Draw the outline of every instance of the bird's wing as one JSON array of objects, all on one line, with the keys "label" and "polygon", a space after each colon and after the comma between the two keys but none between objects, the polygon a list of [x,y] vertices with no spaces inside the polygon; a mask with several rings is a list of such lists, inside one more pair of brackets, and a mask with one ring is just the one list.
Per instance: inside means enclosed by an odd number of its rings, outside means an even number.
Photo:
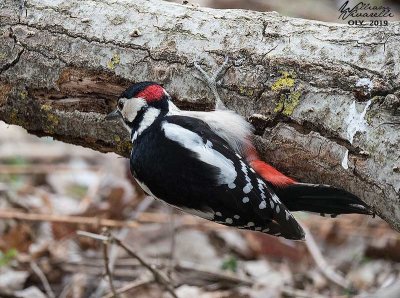
[{"label": "bird's wing", "polygon": [[246,156],[253,147],[251,140],[253,135],[253,126],[243,117],[231,110],[218,110],[207,112],[197,111],[180,111],[181,115],[191,117],[197,118],[207,123],[211,130],[220,137],[225,140],[234,151],[242,156]]},{"label": "bird's wing", "polygon": [[227,142],[234,151],[246,159],[250,166],[264,179],[276,186],[285,186],[293,184],[296,181],[289,177],[288,177],[270,165],[264,162],[260,159],[252,141],[254,128],[246,119],[233,111],[229,110],[218,110],[209,112],[195,111],[179,111],[180,114],[184,116],[195,117],[207,123],[212,131]]},{"label": "bird's wing", "polygon": [[[133,170],[135,177],[150,190],[153,195],[185,211],[219,223],[240,228],[254,230],[291,239],[303,239],[304,233],[301,227],[273,191],[239,154],[234,151],[225,140],[211,130],[205,122],[195,118],[175,115],[166,117],[159,125],[158,133],[149,134],[145,143],[148,148],[158,148],[153,156],[147,161],[135,156],[135,148],[132,152]],[[163,167],[159,166],[158,162],[163,163]]]}]

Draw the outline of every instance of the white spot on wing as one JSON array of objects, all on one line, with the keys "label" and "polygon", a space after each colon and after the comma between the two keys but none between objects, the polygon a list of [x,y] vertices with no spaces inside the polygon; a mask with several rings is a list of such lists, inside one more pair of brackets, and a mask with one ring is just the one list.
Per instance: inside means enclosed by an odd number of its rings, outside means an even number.
[{"label": "white spot on wing", "polygon": [[272,193],[272,199],[276,204],[280,203],[280,201],[276,194],[274,193]]},{"label": "white spot on wing", "polygon": [[249,198],[248,197],[244,197],[242,200],[243,203],[245,203],[249,202]]},{"label": "white spot on wing", "polygon": [[164,122],[162,125],[165,135],[169,139],[178,143],[185,148],[195,152],[200,160],[206,163],[216,167],[220,169],[218,176],[218,183],[223,184],[228,184],[228,187],[233,186],[237,175],[233,162],[227,158],[219,152],[205,145],[202,138],[197,134],[178,125],[172,123]]},{"label": "white spot on wing", "polygon": [[222,216],[221,212],[216,212],[215,215],[218,216]]},{"label": "white spot on wing", "polygon": [[255,225],[253,222],[248,222],[247,225],[247,227],[251,227]]},{"label": "white spot on wing", "polygon": [[259,205],[260,210],[261,209],[265,209],[266,207],[266,201],[262,201]]},{"label": "white spot on wing", "polygon": [[251,190],[253,188],[251,184],[252,183],[247,183],[245,187],[243,188],[243,192],[246,194],[248,194]]},{"label": "white spot on wing", "polygon": [[285,209],[286,220],[289,220],[290,217],[292,217],[290,213],[286,210]]},{"label": "white spot on wing", "polygon": [[226,218],[225,222],[229,224],[232,224],[233,222],[234,221],[230,218]]},{"label": "white spot on wing", "polygon": [[234,215],[235,220],[236,219],[240,219],[240,216],[238,215]]},{"label": "white spot on wing", "polygon": [[236,186],[236,184],[235,183],[232,183],[228,184],[228,186],[230,189],[234,189]]}]

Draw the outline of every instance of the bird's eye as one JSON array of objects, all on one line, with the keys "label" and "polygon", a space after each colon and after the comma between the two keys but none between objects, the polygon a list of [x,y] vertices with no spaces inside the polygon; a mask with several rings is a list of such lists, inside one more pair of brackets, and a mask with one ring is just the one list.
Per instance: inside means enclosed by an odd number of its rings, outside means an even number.
[{"label": "bird's eye", "polygon": [[118,102],[118,106],[119,110],[122,110],[124,106],[124,104],[121,100]]}]

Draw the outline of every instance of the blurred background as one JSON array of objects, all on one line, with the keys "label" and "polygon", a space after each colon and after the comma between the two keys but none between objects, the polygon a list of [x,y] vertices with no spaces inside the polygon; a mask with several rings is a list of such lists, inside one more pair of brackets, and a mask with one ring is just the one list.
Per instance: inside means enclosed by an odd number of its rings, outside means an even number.
[{"label": "blurred background", "polygon": [[[124,291],[119,297],[171,297],[159,282],[154,282],[153,276],[138,260],[112,244],[108,244],[108,255],[105,259],[102,241],[76,235],[79,230],[98,234],[112,232],[150,265],[164,274],[169,283],[175,285],[177,297],[394,297],[400,297],[400,236],[379,218],[352,215],[329,219],[307,213],[297,213],[296,218],[311,231],[309,243],[289,241],[254,232],[249,232],[225,227],[182,213],[146,196],[130,177],[127,160],[114,154],[103,154],[84,148],[30,135],[23,129],[0,122],[0,297],[111,297],[109,284],[104,265],[105,261],[110,264],[114,287]],[[308,0],[265,1],[259,0],[201,0],[189,3],[218,8],[241,8],[262,11],[277,11],[282,15],[333,22],[338,22],[338,9],[343,1],[331,0],[314,1]],[[375,5],[389,5],[398,19],[399,4],[394,1],[370,1]]]}]

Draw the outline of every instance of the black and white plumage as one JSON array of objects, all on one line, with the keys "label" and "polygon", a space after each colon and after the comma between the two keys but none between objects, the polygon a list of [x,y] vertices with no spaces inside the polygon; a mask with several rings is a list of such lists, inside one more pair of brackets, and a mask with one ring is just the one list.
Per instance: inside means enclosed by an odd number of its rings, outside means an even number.
[{"label": "black and white plumage", "polygon": [[[309,185],[297,183],[267,165],[260,171],[249,161],[254,149],[249,138],[252,131],[250,125],[240,116],[228,110],[209,112],[197,112],[181,111],[172,103],[168,94],[160,85],[150,82],[143,82],[134,85],[123,93],[118,103],[118,109],[108,115],[109,120],[120,116],[131,133],[133,145],[130,161],[132,175],[147,193],[186,212],[229,226],[262,232],[291,239],[304,239],[304,232],[282,200],[289,202],[294,210],[307,210],[307,206],[302,205],[303,201],[311,202],[311,211],[325,213],[325,205],[330,206],[329,210],[333,213],[338,210],[342,213],[370,213],[368,207],[356,197],[346,192],[341,196],[340,207],[334,202],[327,203],[321,200],[322,194],[328,186],[312,186],[314,198],[307,196]],[[282,182],[291,184],[283,188],[278,185]],[[266,169],[272,173],[265,174]],[[281,193],[280,199],[276,193]]]},{"label": "black and white plumage", "polygon": [[[303,232],[287,209],[271,191],[264,181],[249,167],[246,161],[233,151],[223,139],[211,131],[208,125],[199,119],[178,115],[161,117],[154,122],[153,126],[135,140],[131,158],[131,171],[140,184],[145,186],[153,196],[162,200],[185,211],[222,224],[280,235],[290,239],[298,239],[303,237]],[[149,152],[149,148],[156,148],[153,152]]]}]

